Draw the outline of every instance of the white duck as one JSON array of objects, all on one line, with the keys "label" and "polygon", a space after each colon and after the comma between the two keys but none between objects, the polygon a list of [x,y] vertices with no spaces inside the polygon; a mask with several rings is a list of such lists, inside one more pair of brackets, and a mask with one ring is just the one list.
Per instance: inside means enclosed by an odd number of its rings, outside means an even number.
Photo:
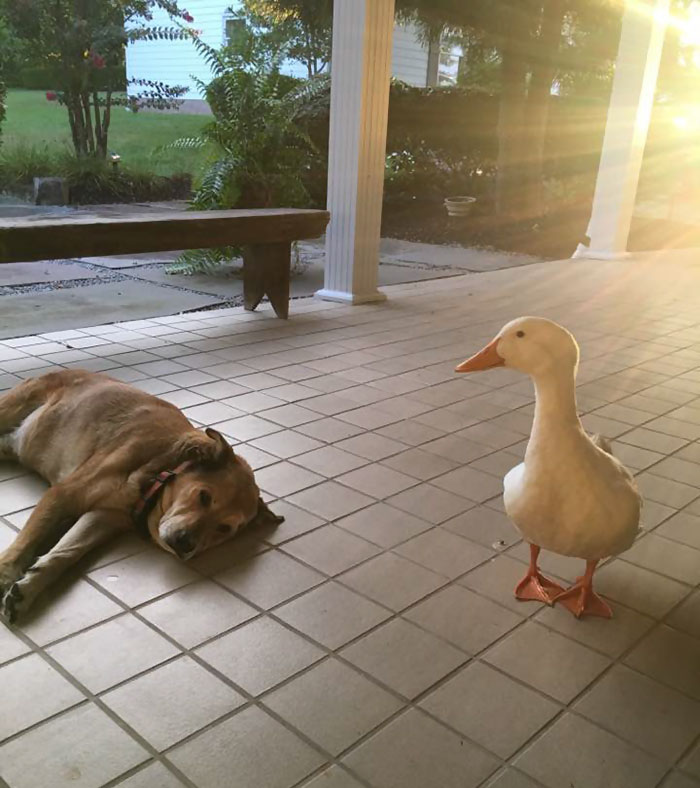
[{"label": "white duck", "polygon": [[[492,342],[477,354],[456,367],[456,372],[471,372],[502,366],[516,369],[531,376],[535,385],[536,399],[535,415],[524,462],[512,469],[504,478],[504,501],[507,514],[530,545],[530,567],[514,593],[520,599],[562,603],[578,617],[585,614],[612,617],[611,608],[591,588],[596,564],[602,559],[623,552],[632,545],[639,528],[641,497],[631,474],[611,453],[604,439],[587,436],[577,415],[575,381],[580,351],[575,339],[567,330],[552,321],[535,317],[522,317],[507,324]],[[540,548],[586,560],[586,574],[567,590],[541,575],[536,564]]]}]

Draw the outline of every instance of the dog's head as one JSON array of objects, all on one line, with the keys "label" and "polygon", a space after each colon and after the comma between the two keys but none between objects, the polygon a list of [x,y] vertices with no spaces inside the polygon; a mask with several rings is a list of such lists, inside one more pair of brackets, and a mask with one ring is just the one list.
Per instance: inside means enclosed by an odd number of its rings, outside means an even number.
[{"label": "dog's head", "polygon": [[191,465],[163,488],[160,502],[149,518],[149,530],[154,542],[183,559],[188,559],[201,552],[229,539],[247,525],[277,524],[285,519],[273,514],[261,498],[252,470],[246,461],[235,453],[221,434],[211,428],[204,432],[186,436],[179,450],[179,456],[190,461]]}]

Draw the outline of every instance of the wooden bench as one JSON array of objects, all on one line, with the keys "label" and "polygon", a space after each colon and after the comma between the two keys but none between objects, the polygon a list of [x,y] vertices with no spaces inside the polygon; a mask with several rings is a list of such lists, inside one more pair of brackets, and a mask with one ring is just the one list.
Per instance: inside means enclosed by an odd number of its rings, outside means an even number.
[{"label": "wooden bench", "polygon": [[166,211],[159,213],[127,214],[112,216],[84,213],[56,216],[48,215],[0,220],[0,264],[44,260],[117,255],[229,246],[237,246],[243,248],[243,285],[245,310],[254,310],[266,294],[278,317],[288,318],[291,245],[294,241],[316,238],[323,234],[329,219],[329,212],[320,210],[274,209],[195,211]]}]

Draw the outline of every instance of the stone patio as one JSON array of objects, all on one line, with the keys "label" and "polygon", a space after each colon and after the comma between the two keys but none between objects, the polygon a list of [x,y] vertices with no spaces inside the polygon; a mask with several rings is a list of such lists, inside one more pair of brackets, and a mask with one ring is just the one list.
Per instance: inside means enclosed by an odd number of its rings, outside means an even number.
[{"label": "stone patio", "polygon": [[[0,629],[0,770],[10,788],[123,788],[360,788],[690,788],[700,785],[700,269],[693,251],[617,262],[566,261],[390,287],[385,305],[356,307],[305,300],[293,301],[289,323],[276,320],[267,306],[253,315],[236,308],[72,330],[0,342],[0,388],[61,365],[103,371],[176,403],[195,423],[216,425],[255,467],[260,485],[287,522],[275,530],[252,532],[185,565],[131,536],[92,556],[21,629]],[[646,499],[643,533],[632,549],[600,570],[597,589],[612,601],[614,620],[574,620],[566,610],[513,600],[512,591],[528,556],[502,511],[501,476],[522,457],[534,408],[530,382],[507,370],[457,377],[452,367],[492,337],[505,321],[522,314],[546,315],[571,327],[583,348],[578,401],[587,427],[613,437],[616,454],[636,472]],[[8,464],[0,466],[0,545],[21,528],[44,485]],[[569,582],[581,571],[580,562],[546,555],[541,565],[550,575]]]}]

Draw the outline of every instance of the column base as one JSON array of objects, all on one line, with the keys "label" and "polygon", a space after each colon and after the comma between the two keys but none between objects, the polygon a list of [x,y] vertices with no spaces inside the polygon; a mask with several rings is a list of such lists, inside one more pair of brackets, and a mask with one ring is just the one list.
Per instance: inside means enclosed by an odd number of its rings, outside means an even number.
[{"label": "column base", "polygon": [[314,297],[322,300],[346,303],[355,305],[369,303],[379,303],[387,300],[386,294],[378,290],[372,292],[361,294],[355,294],[350,292],[321,289],[314,294]]},{"label": "column base", "polygon": [[604,250],[595,250],[580,243],[572,255],[572,259],[586,259],[599,260],[603,261],[624,260],[630,257],[631,253],[627,251],[616,252]]}]

